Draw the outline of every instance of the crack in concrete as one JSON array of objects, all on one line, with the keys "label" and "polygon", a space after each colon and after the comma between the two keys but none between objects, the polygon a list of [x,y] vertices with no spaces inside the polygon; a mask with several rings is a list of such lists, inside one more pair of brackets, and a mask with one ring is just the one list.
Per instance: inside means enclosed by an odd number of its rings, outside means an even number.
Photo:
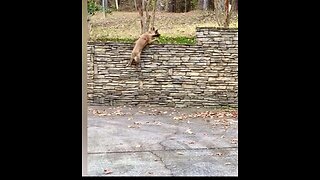
[{"label": "crack in concrete", "polygon": [[171,176],[173,176],[173,174],[171,170],[166,164],[162,158],[163,157],[161,157],[154,152],[153,151],[149,151],[150,153],[159,158],[162,163],[163,164],[165,169],[169,170]]},{"label": "crack in concrete", "polygon": [[191,147],[184,143],[180,141],[175,141],[182,146],[187,150],[191,149]]},{"label": "crack in concrete", "polygon": [[176,135],[179,130],[179,128],[176,128],[175,132],[171,133],[170,134],[165,136],[164,140],[163,140],[158,143],[162,148],[163,150],[167,150],[166,149],[167,145],[166,147],[163,143],[168,140],[168,138],[174,135],[175,133]]}]

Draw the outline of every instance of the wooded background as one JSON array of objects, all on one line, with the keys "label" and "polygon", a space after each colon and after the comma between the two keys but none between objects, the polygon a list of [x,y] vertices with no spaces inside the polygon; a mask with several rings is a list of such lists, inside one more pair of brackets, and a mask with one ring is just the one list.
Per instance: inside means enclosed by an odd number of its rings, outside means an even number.
[{"label": "wooded background", "polygon": [[[179,13],[184,12],[188,12],[192,10],[215,10],[215,5],[216,7],[219,0],[157,0],[156,6],[156,10],[158,11],[171,12]],[[137,10],[136,3],[141,5],[141,0],[105,0],[105,6],[110,9],[114,10],[123,11],[135,11]],[[227,2],[233,6],[234,6],[233,10],[238,12],[238,0],[223,0],[225,4],[226,1]],[[102,5],[102,0],[94,0],[96,3]],[[152,6],[154,0],[152,0],[150,4],[148,5]]]}]

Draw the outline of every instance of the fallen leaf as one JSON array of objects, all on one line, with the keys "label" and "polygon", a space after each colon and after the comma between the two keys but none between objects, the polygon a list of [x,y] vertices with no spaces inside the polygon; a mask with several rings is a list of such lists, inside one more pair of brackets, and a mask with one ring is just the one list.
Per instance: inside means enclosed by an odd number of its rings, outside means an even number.
[{"label": "fallen leaf", "polygon": [[155,122],[155,125],[161,125],[161,122]]},{"label": "fallen leaf", "polygon": [[129,125],[128,128],[139,128],[139,126],[131,125]]},{"label": "fallen leaf", "polygon": [[196,142],[194,141],[190,141],[189,144],[194,144]]},{"label": "fallen leaf", "polygon": [[183,155],[183,153],[181,152],[177,152],[178,155]]},{"label": "fallen leaf", "polygon": [[141,147],[141,145],[136,145],[137,148]]},{"label": "fallen leaf", "polygon": [[224,116],[224,114],[220,113],[218,114],[217,115],[218,118],[223,118]]},{"label": "fallen leaf", "polygon": [[111,174],[112,172],[112,170],[110,169],[104,169],[104,174]]},{"label": "fallen leaf", "polygon": [[231,142],[231,144],[236,144],[238,141],[238,139],[232,139]]},{"label": "fallen leaf", "polygon": [[182,120],[184,118],[181,116],[179,117],[175,117],[172,119],[177,120]]},{"label": "fallen leaf", "polygon": [[232,163],[229,162],[225,163],[225,165],[232,165],[230,164]]},{"label": "fallen leaf", "polygon": [[189,134],[195,134],[190,130],[192,129],[187,129],[185,132]]},{"label": "fallen leaf", "polygon": [[219,152],[217,153],[216,154],[216,155],[221,156],[223,154]]}]

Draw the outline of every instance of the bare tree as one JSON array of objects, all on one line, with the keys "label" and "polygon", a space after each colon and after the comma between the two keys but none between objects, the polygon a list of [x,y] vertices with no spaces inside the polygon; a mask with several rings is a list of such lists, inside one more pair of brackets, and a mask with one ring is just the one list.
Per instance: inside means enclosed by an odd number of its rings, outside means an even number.
[{"label": "bare tree", "polygon": [[88,33],[88,41],[91,40],[92,29],[91,16],[93,15],[88,14],[87,19]]},{"label": "bare tree", "polygon": [[154,27],[155,16],[155,12],[157,4],[157,0],[154,0],[153,9],[153,13],[152,18],[151,27]]},{"label": "bare tree", "polygon": [[184,9],[185,7],[184,12],[187,12],[187,0],[184,0]]},{"label": "bare tree", "polygon": [[201,9],[205,10],[208,10],[208,0],[203,0],[203,8]]},{"label": "bare tree", "polygon": [[157,1],[157,11],[161,11],[165,10],[166,0],[161,0]]},{"label": "bare tree", "polygon": [[166,0],[165,5],[165,11],[168,12],[169,10],[169,4],[170,0]]},{"label": "bare tree", "polygon": [[229,0],[225,0],[225,12],[226,16],[225,14],[226,17],[225,18],[224,27],[228,27],[230,23],[230,16],[231,18],[230,14],[231,16],[230,8],[228,8],[233,6],[229,6]]},{"label": "bare tree", "polygon": [[146,15],[146,19],[144,32],[148,31],[149,29],[151,15],[149,15],[149,4],[151,0],[145,0],[147,3],[145,7]]},{"label": "bare tree", "polygon": [[[149,13],[149,5],[151,0],[137,0],[137,6],[136,4],[140,17],[140,21],[141,29],[140,34],[142,34],[149,30],[150,21],[151,19],[151,15]],[[154,25],[155,13],[156,0],[155,2],[154,0],[153,9],[153,13],[152,26]],[[146,12],[144,17],[144,11]]]},{"label": "bare tree", "polygon": [[198,0],[198,9],[201,10],[203,9],[203,1],[205,0]]},{"label": "bare tree", "polygon": [[166,0],[165,9],[166,12],[175,12],[176,6],[176,0]]},{"label": "bare tree", "polygon": [[232,0],[231,3],[231,11],[233,12],[237,12],[238,10],[238,0]]},{"label": "bare tree", "polygon": [[118,0],[115,0],[116,9],[118,10],[119,6],[118,8]]},{"label": "bare tree", "polygon": [[141,29],[140,34],[143,34],[144,32],[144,12],[143,14],[144,8],[144,0],[139,0],[135,1],[137,2],[136,6],[138,10],[140,17],[140,23]]},{"label": "bare tree", "polygon": [[230,0],[215,0],[214,3],[215,11],[214,9],[215,15],[215,19],[218,24],[218,26],[229,27],[231,17],[232,13],[231,8],[235,8],[232,6],[230,6]]},{"label": "bare tree", "polygon": [[179,13],[183,12],[187,12],[190,11],[191,7],[191,5],[190,0],[177,0],[173,1],[174,5],[173,3],[174,7],[174,11],[173,12]]},{"label": "bare tree", "polygon": [[136,0],[134,0],[135,10],[137,10],[137,4]]}]

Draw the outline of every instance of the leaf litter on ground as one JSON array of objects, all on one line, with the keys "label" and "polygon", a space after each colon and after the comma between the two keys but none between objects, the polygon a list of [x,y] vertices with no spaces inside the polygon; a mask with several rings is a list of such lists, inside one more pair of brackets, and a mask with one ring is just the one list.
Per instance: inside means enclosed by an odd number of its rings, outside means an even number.
[{"label": "leaf litter on ground", "polygon": [[104,170],[104,174],[111,174],[112,172],[112,170],[107,168],[105,169]]}]

